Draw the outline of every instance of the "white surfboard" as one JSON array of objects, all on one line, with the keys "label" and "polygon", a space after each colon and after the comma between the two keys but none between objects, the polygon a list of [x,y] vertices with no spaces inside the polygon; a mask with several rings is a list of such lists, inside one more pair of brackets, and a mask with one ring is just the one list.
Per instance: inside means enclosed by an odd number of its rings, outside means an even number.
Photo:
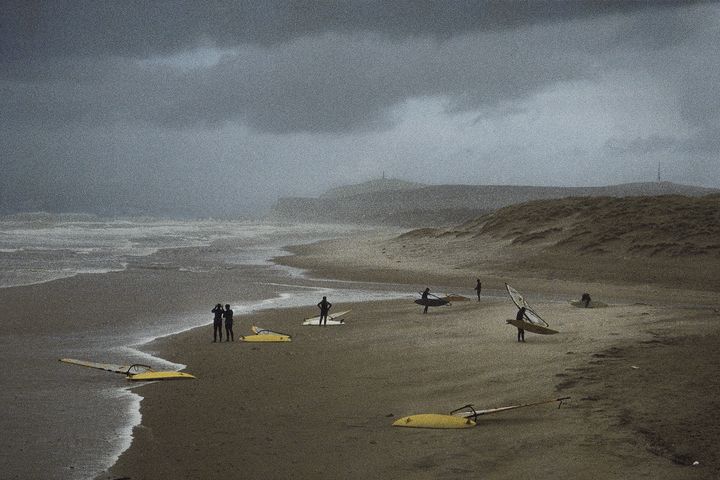
[{"label": "white surfboard", "polygon": [[[328,314],[327,319],[327,326],[336,325],[344,325],[344,319],[340,317],[346,316],[351,310]],[[320,323],[320,315],[315,317],[305,319],[302,324],[303,326],[313,325],[318,326]],[[325,322],[322,323],[325,325]]]}]

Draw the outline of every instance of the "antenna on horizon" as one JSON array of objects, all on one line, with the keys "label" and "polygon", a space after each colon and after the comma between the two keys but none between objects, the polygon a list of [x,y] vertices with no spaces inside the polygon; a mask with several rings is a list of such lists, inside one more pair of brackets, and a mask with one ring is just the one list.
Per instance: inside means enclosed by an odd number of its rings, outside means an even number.
[{"label": "antenna on horizon", "polygon": [[657,177],[657,182],[658,184],[661,183],[661,164],[659,160],[658,159]]}]

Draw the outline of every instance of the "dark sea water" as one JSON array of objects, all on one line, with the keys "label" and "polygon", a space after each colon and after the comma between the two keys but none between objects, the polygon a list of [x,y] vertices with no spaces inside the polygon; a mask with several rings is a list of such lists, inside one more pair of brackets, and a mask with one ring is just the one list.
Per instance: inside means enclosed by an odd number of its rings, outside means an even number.
[{"label": "dark sea water", "polygon": [[[33,214],[0,219],[0,289],[15,295],[14,289],[38,288],[59,281],[72,282],[75,275],[79,284],[98,282],[116,271],[171,271],[189,275],[208,273],[215,269],[233,269],[243,280],[234,291],[237,297],[223,299],[232,305],[237,316],[263,309],[313,305],[325,294],[337,303],[407,296],[392,285],[306,279],[301,271],[275,265],[268,260],[283,253],[284,246],[357,233],[357,227],[318,225],[293,225],[252,222],[176,221],[149,219],[102,220],[94,217]],[[0,461],[2,478],[90,479],[107,469],[130,444],[133,427],[140,423],[139,404],[141,398],[121,375],[58,363],[61,356],[113,363],[143,363],[158,369],[179,369],[184,367],[142,352],[136,348],[152,339],[208,324],[210,309],[217,299],[209,300],[179,314],[169,304],[167,314],[151,318],[126,318],[120,330],[113,324],[69,325],[35,334],[32,328],[3,326],[0,314],[0,362],[13,368],[0,368],[0,402],[4,409],[0,422]],[[53,322],[51,315],[43,317],[43,322]]]}]

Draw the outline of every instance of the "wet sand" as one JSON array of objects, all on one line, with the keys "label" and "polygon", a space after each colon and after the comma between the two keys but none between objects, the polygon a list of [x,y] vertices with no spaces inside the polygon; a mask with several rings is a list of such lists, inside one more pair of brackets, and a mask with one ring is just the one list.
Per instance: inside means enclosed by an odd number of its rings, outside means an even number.
[{"label": "wet sand", "polygon": [[[515,342],[516,330],[504,323],[516,313],[508,298],[499,296],[432,309],[426,316],[411,300],[334,305],[337,310],[353,309],[345,325],[337,327],[301,327],[301,318],[317,314],[313,308],[266,311],[236,320],[235,334],[247,334],[252,324],[294,335],[291,343],[257,345],[243,342],[212,344],[210,325],[157,341],[147,347],[166,359],[187,365],[198,381],[150,384],[136,389],[142,396],[142,426],[135,428],[133,445],[102,479],[213,478],[561,478],[631,478],[676,479],[717,478],[720,468],[714,446],[720,443],[720,432],[713,418],[720,392],[716,374],[718,322],[714,293],[624,282],[537,281],[541,274],[516,272],[507,280],[520,290],[560,334],[552,336],[526,335],[526,343]],[[326,277],[400,282],[421,287],[441,284],[470,296],[476,275],[481,276],[488,288],[499,291],[503,280],[496,267],[481,272],[439,259],[429,267],[413,261],[413,255],[395,255],[392,239],[381,238],[324,243],[295,250],[299,255],[282,261]],[[480,418],[478,428],[466,430],[417,430],[390,427],[395,418],[414,413],[445,412],[471,402],[481,408],[566,396],[573,397],[560,410],[551,404]],[[610,303],[609,308],[577,309],[568,303],[589,289],[595,299]]]}]

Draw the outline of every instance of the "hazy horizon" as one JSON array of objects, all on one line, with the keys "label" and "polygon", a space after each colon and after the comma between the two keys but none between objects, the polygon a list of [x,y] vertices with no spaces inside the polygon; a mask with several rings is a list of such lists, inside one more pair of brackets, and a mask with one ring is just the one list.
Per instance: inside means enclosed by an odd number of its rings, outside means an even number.
[{"label": "hazy horizon", "polygon": [[30,2],[15,0],[5,2],[0,15],[0,111],[0,213],[39,211],[215,217],[240,216],[267,209],[280,196],[316,197],[328,189],[386,176],[426,184],[570,186],[599,186],[656,181],[660,166],[662,181],[720,189],[720,30],[720,5],[716,2],[537,1],[365,2],[286,1],[248,2],[105,2],[83,1]]}]

